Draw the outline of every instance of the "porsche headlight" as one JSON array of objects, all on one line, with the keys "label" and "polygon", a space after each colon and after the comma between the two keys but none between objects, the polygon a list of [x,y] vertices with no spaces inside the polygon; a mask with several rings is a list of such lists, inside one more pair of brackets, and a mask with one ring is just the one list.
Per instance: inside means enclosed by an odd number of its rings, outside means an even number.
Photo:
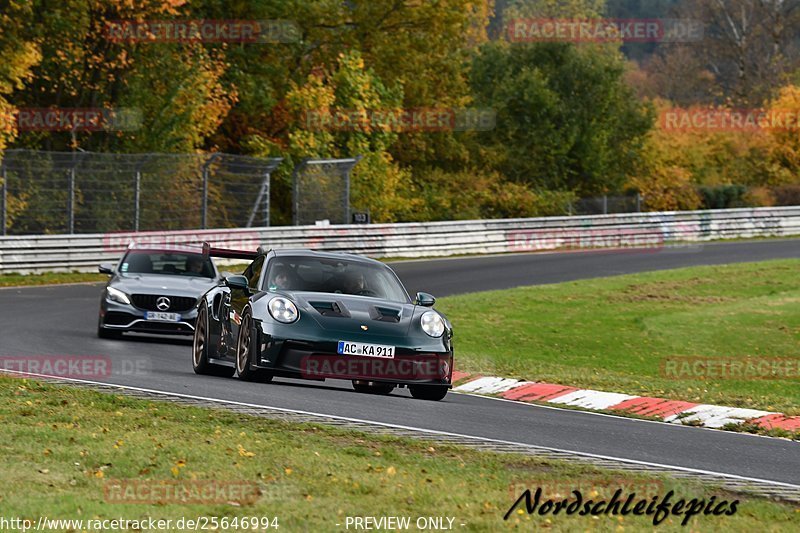
[{"label": "porsche headlight", "polygon": [[109,301],[130,305],[130,301],[129,296],[125,293],[113,287],[110,286],[106,288],[106,299]]},{"label": "porsche headlight", "polygon": [[421,317],[421,327],[426,334],[432,337],[439,337],[443,335],[445,328],[444,320],[442,318],[436,311],[427,311]]},{"label": "porsche headlight", "polygon": [[297,308],[291,301],[286,298],[280,297],[276,297],[271,299],[268,305],[271,316],[276,320],[282,323],[291,323],[297,320],[299,316]]}]

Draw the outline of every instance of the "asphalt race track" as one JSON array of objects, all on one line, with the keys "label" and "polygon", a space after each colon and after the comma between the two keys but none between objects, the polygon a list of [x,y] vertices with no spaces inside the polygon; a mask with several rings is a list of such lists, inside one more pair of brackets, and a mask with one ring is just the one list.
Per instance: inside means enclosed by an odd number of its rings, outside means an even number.
[{"label": "asphalt race track", "polygon": [[[453,393],[441,402],[417,401],[403,389],[387,397],[359,395],[352,390],[348,381],[328,381],[323,384],[279,379],[270,384],[247,383],[232,379],[197,376],[191,371],[191,339],[157,338],[129,335],[123,341],[99,340],[95,334],[101,284],[0,290],[0,356],[65,355],[101,355],[111,357],[114,372],[105,381],[129,386],[292,409],[475,436],[793,484],[798,484],[800,468],[800,443],[755,436],[628,419],[554,408],[528,405]],[[411,293],[423,289],[438,296],[685,266],[800,257],[800,239],[708,244],[694,248],[647,251],[526,254],[407,262],[392,264]]]}]

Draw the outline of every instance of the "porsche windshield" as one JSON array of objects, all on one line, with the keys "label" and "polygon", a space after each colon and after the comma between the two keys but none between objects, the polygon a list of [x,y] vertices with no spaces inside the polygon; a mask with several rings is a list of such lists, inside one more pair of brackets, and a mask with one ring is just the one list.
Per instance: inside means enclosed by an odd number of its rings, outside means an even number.
[{"label": "porsche windshield", "polygon": [[345,259],[332,259],[297,256],[299,257],[279,257],[271,261],[266,280],[266,290],[285,290],[345,294],[372,297],[405,303],[409,301],[407,293],[391,270],[387,267],[358,261],[349,261]]},{"label": "porsche windshield", "polygon": [[119,268],[120,273],[126,275],[137,274],[173,275],[178,276],[211,278],[215,276],[214,268],[210,260],[199,254],[176,252],[144,251],[130,251],[125,257]]}]

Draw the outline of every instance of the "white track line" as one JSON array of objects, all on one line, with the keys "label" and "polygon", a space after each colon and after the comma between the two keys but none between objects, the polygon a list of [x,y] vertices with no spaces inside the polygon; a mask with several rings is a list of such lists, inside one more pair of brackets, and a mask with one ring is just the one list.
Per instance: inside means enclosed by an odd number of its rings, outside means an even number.
[{"label": "white track line", "polygon": [[800,489],[800,485],[763,479],[692,468],[589,453],[503,440],[401,425],[300,410],[284,408],[213,398],[108,383],[21,372],[12,370],[2,369],[0,373],[18,374],[28,377],[36,377],[111,387],[149,393],[244,407],[259,408],[282,412],[300,414],[373,425],[383,427],[407,430],[431,434],[472,439],[486,442],[518,446],[597,459],[616,461],[624,463],[661,468],[706,475],[712,475],[734,480],[755,482],[775,485],[793,489]]}]

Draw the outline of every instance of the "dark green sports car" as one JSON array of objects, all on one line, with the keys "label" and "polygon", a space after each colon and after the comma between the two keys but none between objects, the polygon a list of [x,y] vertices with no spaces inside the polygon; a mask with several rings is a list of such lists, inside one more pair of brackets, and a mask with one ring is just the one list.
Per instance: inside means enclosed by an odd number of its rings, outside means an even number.
[{"label": "dark green sports car", "polygon": [[427,293],[418,293],[413,302],[394,272],[382,263],[357,255],[306,250],[261,250],[252,253],[210,248],[206,243],[203,250],[206,256],[247,259],[253,260],[243,274],[226,276],[199,300],[193,347],[193,368],[196,373],[232,376],[236,373],[241,379],[268,381],[275,376],[316,380],[349,378],[358,392],[389,394],[394,388],[407,386],[412,396],[419,399],[442,400],[451,386],[453,364],[452,327],[445,316],[432,309],[435,299]]}]

